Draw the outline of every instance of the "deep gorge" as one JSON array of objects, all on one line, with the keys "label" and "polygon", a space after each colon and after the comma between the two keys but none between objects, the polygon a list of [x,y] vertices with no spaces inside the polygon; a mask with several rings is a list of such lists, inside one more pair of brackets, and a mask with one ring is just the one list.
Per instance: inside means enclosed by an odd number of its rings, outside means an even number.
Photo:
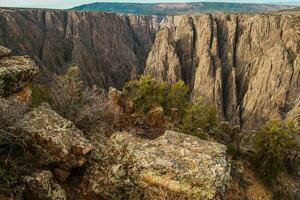
[{"label": "deep gorge", "polygon": [[20,55],[29,54],[39,66],[45,77],[53,73],[61,73],[71,63],[77,64],[81,68],[84,80],[91,85],[96,84],[106,88],[110,86],[121,88],[125,81],[134,78],[143,73],[149,74],[160,80],[165,80],[172,82],[182,79],[189,85],[192,98],[203,96],[214,103],[223,119],[243,126],[245,130],[255,128],[271,118],[284,118],[292,116],[299,110],[299,99],[300,47],[300,34],[299,17],[267,14],[209,14],[183,15],[162,17],[154,16],[123,15],[110,13],[94,12],[81,12],[57,10],[29,9],[0,9],[0,44],[13,50],[14,54]]}]

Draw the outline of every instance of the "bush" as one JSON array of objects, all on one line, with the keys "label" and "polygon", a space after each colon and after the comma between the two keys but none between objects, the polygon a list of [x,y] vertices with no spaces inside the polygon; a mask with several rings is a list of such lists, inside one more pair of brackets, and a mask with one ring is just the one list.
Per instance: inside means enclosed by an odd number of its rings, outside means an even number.
[{"label": "bush", "polygon": [[179,116],[181,116],[182,117],[185,113],[187,106],[188,108],[189,102],[189,90],[188,88],[183,81],[178,81],[178,82],[172,85],[168,94],[167,101],[168,101],[167,103],[168,109],[167,107],[167,112],[170,112],[171,109],[174,108],[178,109]]},{"label": "bush", "polygon": [[52,99],[51,101],[49,87],[46,86],[42,84],[38,84],[38,83],[36,84],[30,84],[30,89],[32,90],[31,99],[31,103],[33,107],[39,106],[40,104],[44,102],[48,102],[51,106],[53,104]]},{"label": "bush", "polygon": [[204,139],[206,138],[206,134],[209,134],[218,132],[218,118],[216,113],[216,109],[212,106],[208,105],[205,105],[202,99],[197,99],[195,102],[191,103],[187,109],[186,114],[184,115],[182,127],[182,131],[185,133],[197,136]]},{"label": "bush", "polygon": [[0,197],[2,195],[10,197],[17,200],[22,199],[22,195],[24,187],[22,183],[22,177],[27,174],[29,174],[32,170],[33,160],[30,159],[31,155],[29,154],[27,145],[23,137],[18,134],[11,133],[0,129]]},{"label": "bush", "polygon": [[292,151],[296,150],[297,145],[294,137],[298,130],[295,123],[292,121],[273,120],[268,122],[260,129],[255,137],[256,150],[255,161],[258,172],[262,179],[268,182],[271,182],[276,179],[277,175],[285,169],[285,160]]},{"label": "bush", "polygon": [[125,99],[133,102],[136,110],[146,115],[152,107],[163,107],[165,115],[170,116],[172,114],[172,110],[176,110],[178,113],[178,124],[175,126],[179,126],[182,132],[204,138],[206,133],[209,134],[214,133],[218,131],[218,119],[215,108],[212,106],[204,104],[203,100],[199,99],[192,103],[189,102],[189,89],[182,80],[172,85],[168,84],[167,82],[161,81],[157,81],[150,76],[141,76],[139,80],[130,81],[125,85],[124,90],[124,95]]},{"label": "bush", "polygon": [[83,105],[85,100],[83,95],[84,91],[83,83],[80,78],[80,69],[76,66],[70,66],[65,74],[59,76],[55,76],[52,84],[50,88],[50,100],[51,98],[50,104],[59,114],[68,119],[73,120],[77,112],[81,109]]},{"label": "bush", "polygon": [[126,100],[129,100],[133,102],[136,110],[142,113],[147,114],[149,110],[153,107],[160,106],[164,108],[166,107],[167,101],[167,97],[169,89],[169,87],[167,83],[162,81],[157,81],[150,76],[144,76],[146,75],[142,76],[141,76],[139,80],[135,80],[127,82],[124,87],[123,89]]}]

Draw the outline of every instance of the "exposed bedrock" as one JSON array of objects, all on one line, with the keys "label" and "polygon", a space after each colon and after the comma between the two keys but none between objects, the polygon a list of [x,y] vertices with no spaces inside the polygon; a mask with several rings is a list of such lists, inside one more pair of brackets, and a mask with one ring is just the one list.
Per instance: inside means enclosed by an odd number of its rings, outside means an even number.
[{"label": "exposed bedrock", "polygon": [[64,70],[68,63],[74,63],[80,66],[84,80],[91,85],[96,84],[107,88],[111,86],[119,88],[128,80],[144,72],[152,75],[159,80],[166,80],[172,83],[182,78],[189,86],[193,100],[202,95],[206,100],[215,104],[218,109],[220,117],[233,123],[242,125],[246,129],[253,128],[258,126],[268,119],[297,115],[300,103],[298,98],[299,94],[300,50],[300,18],[295,16],[288,16],[257,14],[208,14],[169,16],[163,18],[155,16],[141,16],[96,12],[81,12],[69,11],[30,9],[7,10],[1,9],[0,14],[0,45],[9,47],[17,54],[29,54],[36,62],[45,74],[58,73]]},{"label": "exposed bedrock", "polygon": [[190,86],[193,99],[201,96],[215,104],[219,111],[220,117],[237,124],[241,124],[245,128],[252,128],[271,118],[277,118],[284,117],[299,104],[299,91],[300,47],[300,18],[288,16],[283,16],[243,14],[222,14],[216,15],[205,14],[189,16],[173,16],[167,17],[161,22],[161,26],[147,61],[146,72],[161,80],[173,81],[182,78]]}]

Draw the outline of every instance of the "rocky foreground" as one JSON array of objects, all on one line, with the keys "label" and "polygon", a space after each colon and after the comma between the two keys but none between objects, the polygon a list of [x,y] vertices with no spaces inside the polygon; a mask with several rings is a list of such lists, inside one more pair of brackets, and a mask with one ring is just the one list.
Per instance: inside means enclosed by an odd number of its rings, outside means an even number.
[{"label": "rocky foreground", "polygon": [[[27,111],[15,123],[10,129],[22,137],[35,157],[35,164],[28,174],[21,177],[25,185],[24,191],[27,199],[62,200],[74,198],[79,199],[176,199],[225,199],[231,182],[231,162],[226,153],[226,149],[224,145],[199,139],[195,137],[171,131],[167,131],[160,137],[154,140],[141,139],[128,132],[116,132],[110,138],[104,139],[103,133],[97,132],[93,135],[85,136],[73,123],[57,114],[49,105],[44,103],[37,107]],[[38,72],[37,67],[30,58],[22,56],[11,56],[11,51],[1,46],[0,51],[0,84],[1,92],[0,107],[1,111],[6,109],[7,102],[21,101],[26,103],[30,101],[30,90],[26,86]],[[79,175],[73,172],[79,169],[83,172]],[[79,191],[78,197],[73,195]],[[101,140],[91,139],[101,137]]]}]

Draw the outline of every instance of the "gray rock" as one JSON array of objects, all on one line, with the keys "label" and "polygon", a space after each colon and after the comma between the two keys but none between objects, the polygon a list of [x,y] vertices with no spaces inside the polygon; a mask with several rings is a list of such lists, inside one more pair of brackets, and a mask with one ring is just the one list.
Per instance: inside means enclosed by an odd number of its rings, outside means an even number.
[{"label": "gray rock", "polygon": [[22,89],[32,80],[37,73],[38,72],[38,68],[36,65],[29,57],[25,56],[13,56],[11,57],[5,57],[1,59],[0,60],[0,96],[7,96],[13,94]]},{"label": "gray rock", "polygon": [[101,163],[97,162],[90,165],[87,173],[91,185],[90,189],[101,197],[112,199],[118,199],[122,198],[129,199],[158,199],[167,196],[172,199],[208,199],[223,198],[226,192],[227,186],[230,180],[230,162],[226,156],[226,147],[221,144],[202,140],[193,136],[188,135],[171,131],[166,131],[164,135],[154,140],[149,140],[138,138],[126,132],[121,132],[113,134],[109,140],[106,148],[103,153],[107,160]]},{"label": "gray rock", "polygon": [[40,164],[45,165],[56,163],[60,167],[64,169],[69,169],[82,166],[85,162],[85,155],[94,148],[84,136],[82,132],[76,128],[74,124],[70,121],[63,118],[53,111],[49,105],[44,103],[40,106],[36,108],[32,111],[28,113],[19,121],[17,126],[20,130],[25,136],[27,141],[33,148],[35,152],[41,159],[39,160]]}]

